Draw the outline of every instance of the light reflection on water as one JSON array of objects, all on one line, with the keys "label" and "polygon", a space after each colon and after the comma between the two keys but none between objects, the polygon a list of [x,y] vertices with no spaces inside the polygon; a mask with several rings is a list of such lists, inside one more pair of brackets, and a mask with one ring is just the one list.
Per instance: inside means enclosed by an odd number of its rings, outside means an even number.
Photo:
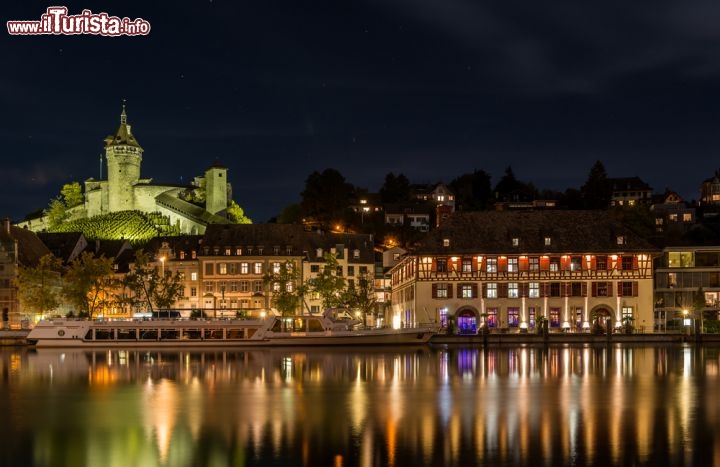
[{"label": "light reflection on water", "polygon": [[108,351],[6,350],[0,353],[1,397],[4,433],[0,440],[0,465],[55,466],[295,466],[321,466],[624,465],[720,465],[720,403],[717,397],[720,356],[719,348],[668,347],[577,347],[357,349],[344,348],[183,351],[112,350]]}]

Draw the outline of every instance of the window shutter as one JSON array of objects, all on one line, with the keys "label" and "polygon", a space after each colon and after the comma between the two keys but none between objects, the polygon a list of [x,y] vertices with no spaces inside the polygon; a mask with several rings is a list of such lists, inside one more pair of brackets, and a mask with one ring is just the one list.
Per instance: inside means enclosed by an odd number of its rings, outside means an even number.
[{"label": "window shutter", "polygon": [[508,294],[508,284],[506,283],[500,283],[502,284],[498,284],[498,297],[501,298],[507,298]]},{"label": "window shutter", "polygon": [[570,294],[571,285],[567,282],[563,282],[562,284],[561,282],[561,296],[564,297],[568,297]]},{"label": "window shutter", "polygon": [[638,257],[634,255],[633,258],[633,270],[638,270],[639,266],[638,259]]},{"label": "window shutter", "polygon": [[437,288],[438,288],[437,284],[432,284],[432,298],[438,298],[437,292]]},{"label": "window shutter", "polygon": [[481,291],[482,289],[482,296],[483,298],[487,298],[487,284],[483,283],[482,286]]},{"label": "window shutter", "polygon": [[453,289],[452,284],[447,284],[447,294],[448,298],[453,298]]},{"label": "window shutter", "polygon": [[[457,297],[462,297],[462,288],[461,284],[457,284]],[[452,284],[449,284],[449,288],[452,288]]]},{"label": "window shutter", "polygon": [[529,293],[529,284],[527,283],[523,283],[519,284],[519,289],[520,297],[528,297]]},{"label": "window shutter", "polygon": [[633,297],[637,297],[638,295],[638,287],[639,285],[637,281],[633,281],[635,282],[632,282],[632,295]]},{"label": "window shutter", "polygon": [[540,296],[543,297],[547,297],[549,294],[549,283],[545,282],[541,282],[543,283],[540,283]]},{"label": "window shutter", "polygon": [[472,298],[478,298],[478,288],[477,284],[471,284],[471,290]]},{"label": "window shutter", "polygon": [[591,291],[592,297],[597,297],[597,284],[596,282],[592,282],[591,287]]},{"label": "window shutter", "polygon": [[608,297],[612,297],[613,295],[613,282],[609,282],[607,283]]},{"label": "window shutter", "polygon": [[[617,295],[618,297],[622,297],[623,291],[623,282],[618,282],[618,286],[617,288],[618,290]],[[609,282],[608,289],[608,296],[611,296],[611,291],[610,286],[611,286]]]},{"label": "window shutter", "polygon": [[583,282],[581,285],[581,294],[583,297],[587,297],[587,292],[588,294],[587,287],[587,283]]}]

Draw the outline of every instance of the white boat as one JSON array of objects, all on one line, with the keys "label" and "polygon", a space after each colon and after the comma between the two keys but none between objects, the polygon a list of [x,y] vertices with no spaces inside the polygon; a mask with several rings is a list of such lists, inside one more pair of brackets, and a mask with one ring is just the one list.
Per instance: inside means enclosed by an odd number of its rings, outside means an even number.
[{"label": "white boat", "polygon": [[120,321],[98,321],[63,319],[43,320],[37,323],[27,336],[28,343],[38,348],[94,347],[98,348],[119,347],[215,347],[260,346],[373,345],[415,345],[428,343],[435,331],[431,328],[377,328],[358,329],[358,321],[339,316],[336,312],[329,310],[322,315],[307,315],[287,317],[273,316],[257,319],[217,320],[186,320],[163,319]]}]

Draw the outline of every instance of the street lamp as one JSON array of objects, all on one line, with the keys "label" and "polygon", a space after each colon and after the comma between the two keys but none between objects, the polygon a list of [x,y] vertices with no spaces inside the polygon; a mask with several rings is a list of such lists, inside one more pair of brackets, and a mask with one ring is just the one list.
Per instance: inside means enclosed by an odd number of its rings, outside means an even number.
[{"label": "street lamp", "polygon": [[684,317],[683,320],[683,324],[686,328],[686,333],[689,334],[690,332],[690,327],[692,323],[690,318],[688,318],[688,313],[690,312],[686,309],[683,309],[682,312]]}]

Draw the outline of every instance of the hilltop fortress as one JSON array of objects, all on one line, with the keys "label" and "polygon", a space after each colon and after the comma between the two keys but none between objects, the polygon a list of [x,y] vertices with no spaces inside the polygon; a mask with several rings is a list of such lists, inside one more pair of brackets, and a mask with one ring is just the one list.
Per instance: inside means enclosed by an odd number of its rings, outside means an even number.
[{"label": "hilltop fortress", "polygon": [[[105,156],[107,167],[107,180],[87,179],[84,183],[84,204],[68,209],[68,220],[74,220],[123,211],[138,211],[148,214],[160,214],[169,224],[177,227],[181,233],[194,234],[203,234],[207,225],[229,223],[226,210],[232,197],[231,186],[227,180],[227,168],[215,163],[206,170],[204,175],[195,177],[191,185],[154,184],[150,178],[141,178],[141,166],[144,150],[134,135],[123,104],[119,126],[115,132],[105,138]],[[43,231],[48,229],[48,217],[45,215],[18,223],[19,227],[25,227],[33,231]]]}]

